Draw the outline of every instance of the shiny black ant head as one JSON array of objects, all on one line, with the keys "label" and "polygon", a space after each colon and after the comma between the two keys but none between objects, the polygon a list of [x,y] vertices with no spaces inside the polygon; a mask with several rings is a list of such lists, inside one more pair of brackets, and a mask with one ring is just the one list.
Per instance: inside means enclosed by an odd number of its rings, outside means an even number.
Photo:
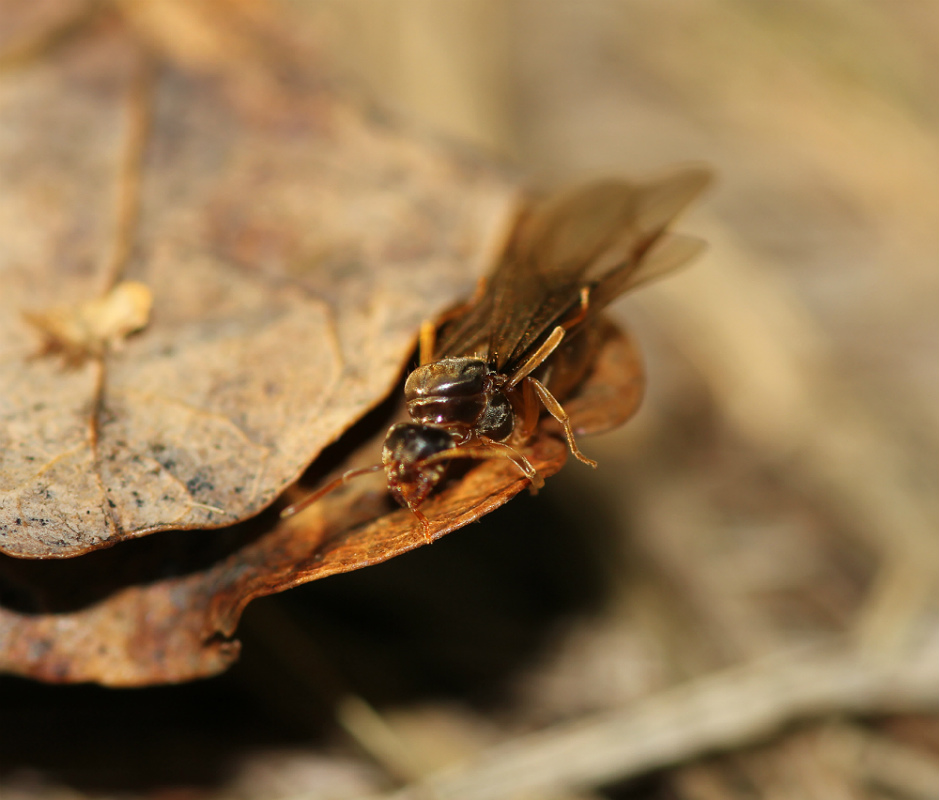
[{"label": "shiny black ant head", "polygon": [[383,444],[382,461],[386,472],[388,489],[399,504],[413,510],[421,504],[443,477],[447,464],[446,460],[427,461],[432,457],[455,447],[458,438],[442,428],[414,423],[398,423],[390,429]]}]

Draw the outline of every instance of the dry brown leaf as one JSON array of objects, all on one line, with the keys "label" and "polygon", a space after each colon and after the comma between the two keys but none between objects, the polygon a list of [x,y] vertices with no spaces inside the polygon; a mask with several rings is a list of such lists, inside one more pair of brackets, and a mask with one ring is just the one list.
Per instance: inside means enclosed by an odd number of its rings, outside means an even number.
[{"label": "dry brown leaf", "polygon": [[[95,681],[111,685],[138,685],[186,680],[223,671],[238,655],[238,643],[232,640],[241,612],[250,600],[320,578],[378,563],[425,544],[424,532],[406,509],[391,510],[381,478],[373,484],[363,480],[327,497],[297,517],[282,520],[273,512],[225,531],[167,533],[75,559],[47,562],[0,558],[0,577],[12,597],[0,611],[0,670],[49,681]],[[629,338],[612,330],[591,377],[570,404],[575,426],[585,432],[600,430],[632,413],[638,405],[641,383],[636,353]],[[424,505],[434,540],[497,508],[528,485],[509,462],[490,461],[478,465]],[[524,452],[544,477],[557,473],[567,458],[567,446],[560,434],[552,434],[547,424]],[[361,458],[375,460],[384,429],[375,440],[360,449]]]},{"label": "dry brown leaf", "polygon": [[[513,188],[498,172],[362,113],[323,88],[321,75],[300,70],[286,38],[276,73],[250,69],[195,74],[154,58],[120,14],[107,7],[79,30],[32,59],[0,69],[0,96],[5,134],[0,145],[4,191],[0,200],[0,269],[4,290],[0,298],[0,454],[0,552],[27,559],[72,556],[158,530],[230,525],[260,512],[291,483],[319,452],[386,395],[401,373],[420,322],[468,295],[496,240]],[[153,293],[152,323],[122,349],[67,371],[52,359],[34,359],[36,337],[21,312],[97,301],[119,278],[145,283]],[[3,0],[0,15],[18,8],[23,4]]]}]

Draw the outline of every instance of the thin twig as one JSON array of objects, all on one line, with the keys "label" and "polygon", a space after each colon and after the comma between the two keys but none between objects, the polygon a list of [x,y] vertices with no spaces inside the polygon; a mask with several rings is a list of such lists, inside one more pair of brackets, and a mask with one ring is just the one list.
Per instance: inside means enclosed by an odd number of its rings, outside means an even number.
[{"label": "thin twig", "polygon": [[939,652],[910,654],[889,664],[861,660],[854,652],[824,646],[788,653],[715,674],[654,696],[633,706],[520,738],[490,751],[460,767],[439,773],[419,785],[389,796],[401,800],[431,795],[440,800],[489,800],[546,793],[570,792],[605,785],[713,752],[753,744],[797,720],[839,713],[884,713],[939,706]]}]

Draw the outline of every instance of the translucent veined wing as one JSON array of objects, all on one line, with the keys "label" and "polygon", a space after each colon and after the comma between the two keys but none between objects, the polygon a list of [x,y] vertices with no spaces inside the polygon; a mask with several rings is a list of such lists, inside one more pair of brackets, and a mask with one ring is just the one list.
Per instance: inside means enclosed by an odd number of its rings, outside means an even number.
[{"label": "translucent veined wing", "polygon": [[532,203],[519,218],[500,261],[486,285],[483,295],[464,317],[448,325],[441,336],[435,357],[473,353],[488,359],[491,366],[501,372],[510,372],[555,326],[579,311],[581,290],[589,289],[588,319],[625,291],[670,271],[699,253],[704,244],[694,238],[664,232],[670,223],[710,182],[710,172],[694,167],[657,181],[641,184],[610,180],[588,184]]}]

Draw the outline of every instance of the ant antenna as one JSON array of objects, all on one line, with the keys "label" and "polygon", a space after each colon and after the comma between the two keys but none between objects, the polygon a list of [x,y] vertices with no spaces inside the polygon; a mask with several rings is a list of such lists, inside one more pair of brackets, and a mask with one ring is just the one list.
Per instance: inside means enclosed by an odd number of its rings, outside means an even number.
[{"label": "ant antenna", "polygon": [[287,518],[293,516],[302,511],[329,493],[343,485],[350,479],[370,473],[382,470],[383,464],[377,464],[368,467],[350,470],[301,500],[282,510],[280,518]]}]

